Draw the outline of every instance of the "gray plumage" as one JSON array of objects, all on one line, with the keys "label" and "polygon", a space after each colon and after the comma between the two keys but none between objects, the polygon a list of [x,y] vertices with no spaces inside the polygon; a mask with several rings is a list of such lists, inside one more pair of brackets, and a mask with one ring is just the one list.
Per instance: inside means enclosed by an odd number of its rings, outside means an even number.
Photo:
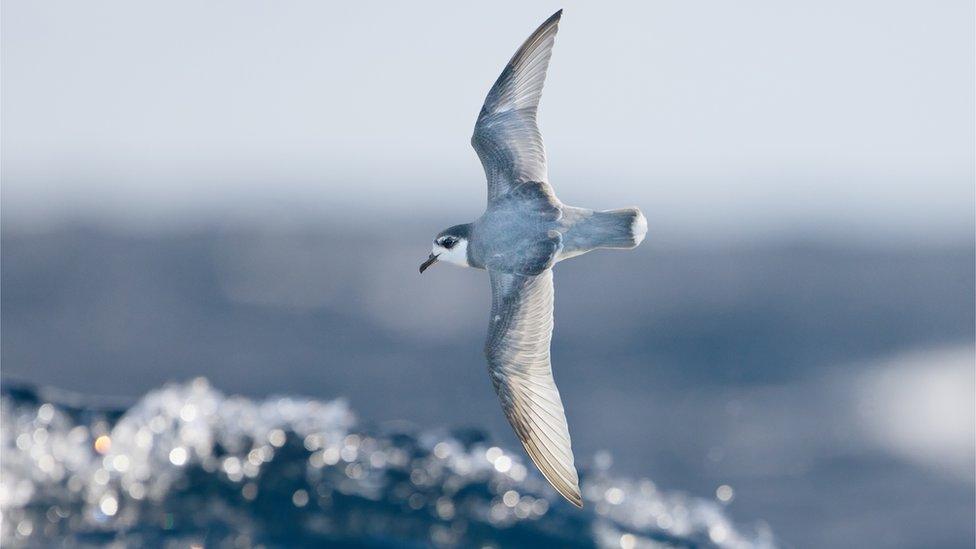
[{"label": "gray plumage", "polygon": [[530,457],[553,487],[568,500],[581,508],[582,498],[562,401],[552,375],[550,359],[554,293],[552,267],[556,262],[599,248],[633,248],[641,242],[646,232],[646,220],[638,208],[600,212],[561,204],[548,181],[546,153],[536,119],[540,99],[562,10],[545,21],[515,53],[489,92],[477,120],[471,142],[483,164],[487,180],[487,205],[485,213],[473,223],[453,226],[437,235],[430,258],[421,267],[421,272],[439,259],[489,271],[492,300],[488,335],[485,347],[489,373],[505,414]]}]

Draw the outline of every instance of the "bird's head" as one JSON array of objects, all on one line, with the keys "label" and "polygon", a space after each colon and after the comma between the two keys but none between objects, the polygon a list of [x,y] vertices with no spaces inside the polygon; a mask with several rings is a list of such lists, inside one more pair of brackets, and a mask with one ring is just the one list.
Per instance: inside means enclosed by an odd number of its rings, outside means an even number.
[{"label": "bird's head", "polygon": [[469,266],[467,254],[470,224],[452,226],[439,233],[434,239],[430,256],[420,266],[421,273],[437,261],[444,261],[465,267]]}]

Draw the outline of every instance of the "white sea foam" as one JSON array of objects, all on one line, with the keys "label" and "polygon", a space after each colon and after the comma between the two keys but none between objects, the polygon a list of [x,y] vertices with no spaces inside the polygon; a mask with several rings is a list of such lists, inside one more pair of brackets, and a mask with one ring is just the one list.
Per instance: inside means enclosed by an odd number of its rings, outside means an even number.
[{"label": "white sea foam", "polygon": [[321,402],[303,398],[281,397],[258,401],[224,395],[201,379],[152,391],[124,412],[54,402],[42,392],[5,390],[2,400],[2,467],[0,471],[0,509],[3,515],[3,543],[102,545],[112,541],[139,546],[172,543],[249,546],[364,541],[380,546],[407,543],[442,545],[485,545],[594,543],[606,547],[693,546],[772,547],[776,542],[766,527],[745,528],[730,521],[722,503],[659,490],[651,481],[620,478],[609,473],[609,456],[599,456],[595,470],[583,471],[584,511],[577,511],[554,494],[520,453],[493,446],[476,432],[397,432],[360,426],[344,401]]}]

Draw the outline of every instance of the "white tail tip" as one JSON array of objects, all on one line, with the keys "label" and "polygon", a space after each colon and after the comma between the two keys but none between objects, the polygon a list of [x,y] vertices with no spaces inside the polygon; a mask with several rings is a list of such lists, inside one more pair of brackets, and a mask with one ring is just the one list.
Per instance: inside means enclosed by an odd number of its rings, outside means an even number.
[{"label": "white tail tip", "polygon": [[634,246],[641,244],[645,237],[647,232],[647,222],[646,218],[640,210],[637,210],[637,214],[632,222],[631,229],[634,241]]}]

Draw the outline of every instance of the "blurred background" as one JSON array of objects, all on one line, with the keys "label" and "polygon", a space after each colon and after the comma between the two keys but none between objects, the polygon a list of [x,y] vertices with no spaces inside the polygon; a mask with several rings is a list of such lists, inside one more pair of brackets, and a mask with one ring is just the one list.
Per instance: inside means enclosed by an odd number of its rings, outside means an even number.
[{"label": "blurred background", "polygon": [[[24,387],[34,387],[30,402],[51,400],[94,435],[163,384],[205,377],[214,389],[261,402],[277,394],[323,401],[343,397],[363,424],[428,430],[474,428],[525,462],[487,379],[482,352],[490,293],[484,272],[440,266],[421,276],[416,272],[438,230],[477,217],[484,207],[484,174],[468,142],[483,96],[520,42],[554,10],[565,8],[540,112],[552,181],[563,203],[598,208],[640,206],[650,221],[647,240],[633,252],[601,251],[558,265],[553,362],[581,467],[609,468],[622,478],[651,478],[658,489],[719,503],[733,523],[764,525],[781,545],[801,547],[972,547],[974,542],[974,148],[974,5],[969,1],[745,2],[496,3],[478,7],[455,3],[169,2],[164,4],[7,0],[2,5],[2,366],[5,461],[39,443],[35,432],[21,444]],[[13,520],[41,496],[13,498],[14,487],[37,472],[3,468],[4,539],[30,545],[43,531]]]}]

